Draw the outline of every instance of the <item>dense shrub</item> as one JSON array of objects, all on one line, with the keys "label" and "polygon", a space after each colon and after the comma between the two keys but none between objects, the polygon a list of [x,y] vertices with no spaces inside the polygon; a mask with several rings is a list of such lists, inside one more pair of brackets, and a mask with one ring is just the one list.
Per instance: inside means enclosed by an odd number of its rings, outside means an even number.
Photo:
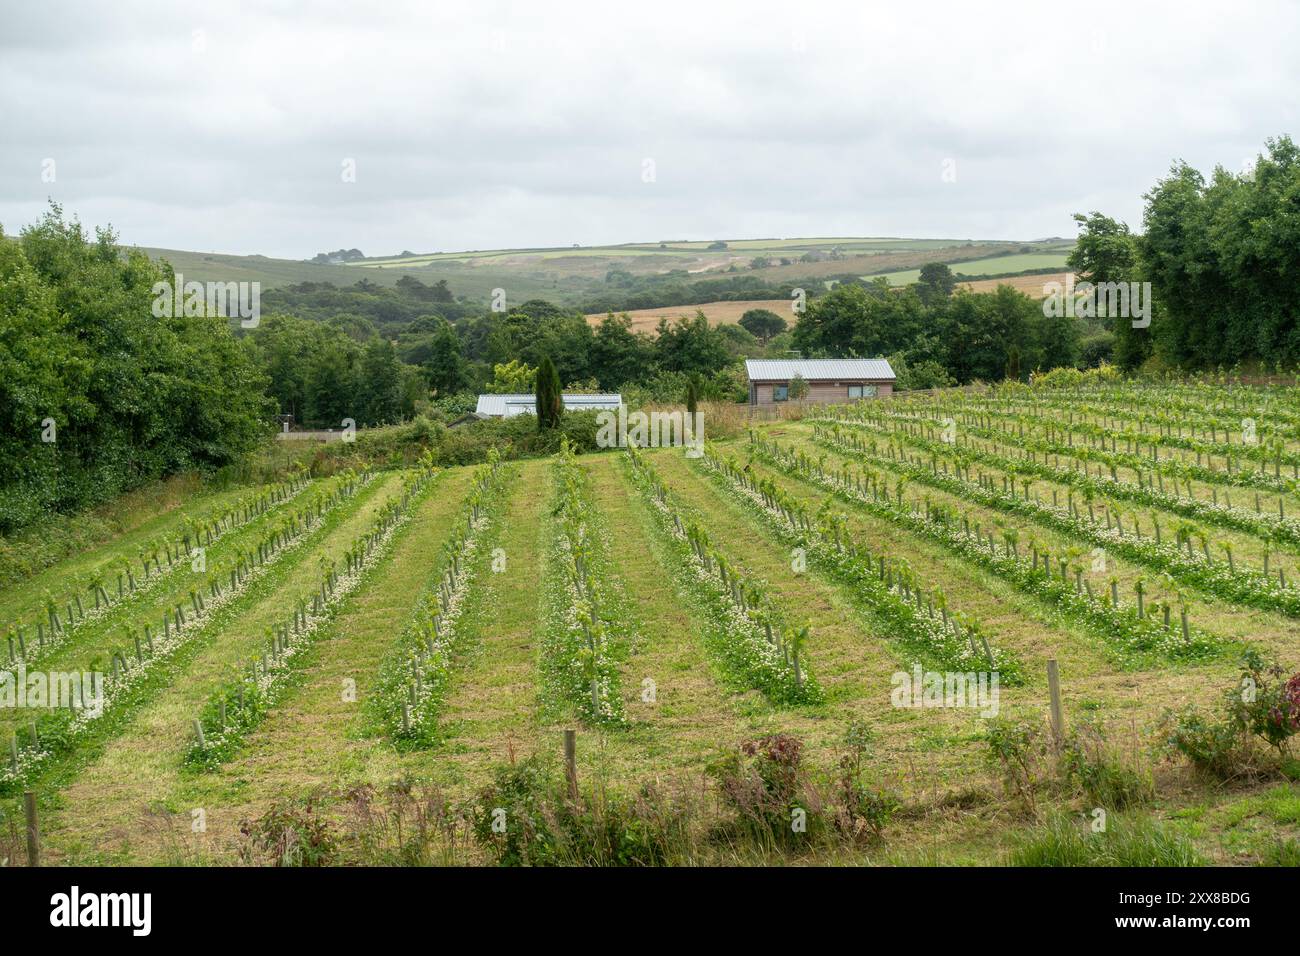
[{"label": "dense shrub", "polygon": [[241,822],[242,852],[245,862],[286,867],[319,867],[335,863],[339,847],[337,830],[319,813],[317,801],[310,798],[302,803],[277,803],[258,819]]},{"label": "dense shrub", "polygon": [[1154,797],[1154,780],[1141,752],[1123,750],[1108,740],[1100,725],[1084,723],[1068,732],[1058,745],[1041,724],[1014,721],[1006,718],[994,718],[988,722],[985,736],[987,764],[1000,776],[1005,791],[1033,811],[1039,791],[1054,790],[1081,797],[1090,806],[1116,810],[1146,803]]},{"label": "dense shrub", "polygon": [[23,231],[17,243],[0,238],[0,534],[31,525],[53,512],[70,512],[111,498],[158,477],[190,469],[212,470],[244,457],[259,445],[268,431],[269,404],[264,396],[265,384],[245,344],[233,336],[228,319],[220,316],[154,317],[154,284],[175,279],[168,267],[155,264],[139,250],[125,255],[110,231],[100,230],[92,242],[77,222],[65,222],[57,205],[38,224]]},{"label": "dense shrub", "polygon": [[643,788],[633,799],[607,793],[570,800],[566,782],[541,759],[533,757],[497,768],[492,785],[482,790],[468,811],[474,839],[499,865],[514,866],[584,865],[601,866],[651,866],[668,864],[673,853],[686,844],[687,816],[682,806],[672,804],[651,788]]},{"label": "dense shrub", "polygon": [[[1193,707],[1167,717],[1169,729],[1167,743],[1170,751],[1186,758],[1197,770],[1219,779],[1256,776],[1276,768],[1287,758],[1290,740],[1300,729],[1300,674],[1290,675],[1277,663],[1268,661],[1252,649],[1243,656],[1239,685],[1225,692],[1221,712],[1208,717]],[[1274,748],[1274,760],[1271,766],[1263,761],[1255,744],[1256,739]]]},{"label": "dense shrub", "polygon": [[1149,802],[1155,795],[1154,780],[1150,768],[1139,753],[1121,753],[1109,743],[1100,727],[1090,724],[1083,724],[1072,732],[1063,743],[1061,753],[1061,768],[1065,781],[1093,805],[1109,809],[1123,809]]},{"label": "dense shrub", "polygon": [[526,415],[470,422],[454,427],[421,416],[406,424],[387,428],[358,430],[354,442],[332,442],[314,447],[312,474],[331,474],[341,466],[354,467],[369,465],[383,467],[413,465],[428,449],[434,465],[441,467],[481,464],[487,460],[490,451],[495,447],[503,459],[542,457],[557,453],[564,438],[579,453],[596,451],[597,411],[565,412],[557,428],[538,431],[535,417]]},{"label": "dense shrub", "polygon": [[792,735],[777,733],[746,742],[715,760],[708,769],[724,806],[734,814],[731,829],[737,833],[756,839],[762,844],[773,843],[780,845],[806,842],[805,834],[824,823],[821,814],[822,802],[811,786],[801,765],[802,742]]},{"label": "dense shrub", "polygon": [[895,795],[869,778],[867,763],[874,741],[874,734],[867,724],[855,720],[850,723],[843,741],[844,749],[833,784],[832,793],[833,815],[837,831],[855,841],[880,838],[886,826],[901,806]]}]

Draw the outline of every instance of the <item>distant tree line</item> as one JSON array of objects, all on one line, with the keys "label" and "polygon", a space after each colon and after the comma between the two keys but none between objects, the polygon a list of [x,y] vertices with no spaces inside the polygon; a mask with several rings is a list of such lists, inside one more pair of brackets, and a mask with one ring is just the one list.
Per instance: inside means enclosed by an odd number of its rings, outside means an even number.
[{"label": "distant tree line", "polygon": [[1082,340],[1088,326],[1073,317],[1047,317],[1040,301],[1005,285],[984,294],[958,288],[947,265],[929,264],[917,284],[898,290],[883,280],[839,284],[829,294],[811,302],[793,329],[792,343],[805,357],[888,356],[893,364],[907,368],[912,377],[903,387],[932,387],[946,384],[1027,376],[1031,371],[1076,366],[1086,358]]},{"label": "distant tree line", "polygon": [[[627,317],[610,315],[593,326],[581,312],[540,300],[526,301],[502,313],[440,298],[424,300],[421,314],[395,332],[387,332],[353,310],[315,319],[279,312],[264,316],[258,327],[245,333],[279,413],[306,427],[337,427],[345,416],[364,426],[387,424],[437,409],[450,415],[473,409],[475,395],[484,391],[531,392],[542,359],[550,359],[565,390],[608,391],[631,390],[635,400],[681,401],[688,380],[694,380],[706,399],[740,401],[746,394],[740,359],[787,352],[790,338],[784,319],[764,310],[750,310],[745,324],[711,327],[702,313],[662,322],[651,332],[635,330]],[[403,279],[397,290],[381,290],[386,301],[423,294]],[[324,311],[329,289],[307,291]],[[355,306],[358,289],[345,290]]]}]

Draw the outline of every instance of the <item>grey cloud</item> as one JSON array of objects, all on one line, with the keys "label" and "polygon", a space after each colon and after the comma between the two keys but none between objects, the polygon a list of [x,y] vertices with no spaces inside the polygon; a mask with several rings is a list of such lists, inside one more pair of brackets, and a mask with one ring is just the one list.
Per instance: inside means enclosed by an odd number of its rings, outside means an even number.
[{"label": "grey cloud", "polygon": [[[1294,56],[1300,12],[1281,2],[1190,11],[1182,4],[1097,3],[1075,8],[1037,4],[830,3],[474,4],[250,3],[231,8],[195,3],[35,4],[0,0],[0,222],[11,231],[34,218],[50,195],[91,225],[111,220],[126,242],[301,258],[343,244],[369,252],[614,242],[679,237],[863,234],[1027,238],[1074,233],[1070,212],[1100,208],[1137,223],[1143,193],[1175,158],[1236,168],[1295,116],[1300,64]],[[41,161],[50,156],[59,164],[56,183],[41,182]],[[339,181],[344,157],[357,161],[357,183]],[[957,183],[940,180],[944,159],[957,162]],[[644,158],[657,162],[656,183],[640,180]]]}]

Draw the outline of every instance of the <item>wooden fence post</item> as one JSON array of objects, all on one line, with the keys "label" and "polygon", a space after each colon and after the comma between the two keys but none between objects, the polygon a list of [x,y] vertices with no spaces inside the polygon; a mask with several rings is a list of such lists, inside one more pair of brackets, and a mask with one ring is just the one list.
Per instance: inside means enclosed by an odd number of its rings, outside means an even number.
[{"label": "wooden fence post", "polygon": [[564,732],[564,746],[566,773],[568,784],[569,796],[572,801],[576,802],[578,798],[578,784],[576,762],[576,730],[567,728]]},{"label": "wooden fence post", "polygon": [[33,867],[40,867],[40,839],[35,792],[26,791],[24,795],[26,822],[27,853],[29,865]]},{"label": "wooden fence post", "polygon": [[1052,729],[1055,742],[1058,747],[1063,740],[1064,733],[1063,714],[1060,692],[1058,662],[1054,659],[1048,659],[1047,665],[1050,699]]}]

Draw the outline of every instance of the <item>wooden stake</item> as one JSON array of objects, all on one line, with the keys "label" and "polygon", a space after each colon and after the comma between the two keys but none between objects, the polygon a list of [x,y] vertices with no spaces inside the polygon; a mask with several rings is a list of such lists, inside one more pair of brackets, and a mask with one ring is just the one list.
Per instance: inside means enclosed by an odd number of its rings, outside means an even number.
[{"label": "wooden stake", "polygon": [[1064,731],[1063,714],[1060,692],[1058,662],[1054,659],[1048,659],[1047,668],[1049,686],[1052,728],[1055,741],[1058,747],[1063,740]]},{"label": "wooden stake", "polygon": [[40,837],[35,793],[27,790],[24,795],[24,801],[26,820],[27,852],[29,866],[40,867]]},{"label": "wooden stake", "polygon": [[576,762],[576,730],[567,728],[564,732],[564,749],[567,779],[570,799],[575,802],[578,800],[578,784]]}]

